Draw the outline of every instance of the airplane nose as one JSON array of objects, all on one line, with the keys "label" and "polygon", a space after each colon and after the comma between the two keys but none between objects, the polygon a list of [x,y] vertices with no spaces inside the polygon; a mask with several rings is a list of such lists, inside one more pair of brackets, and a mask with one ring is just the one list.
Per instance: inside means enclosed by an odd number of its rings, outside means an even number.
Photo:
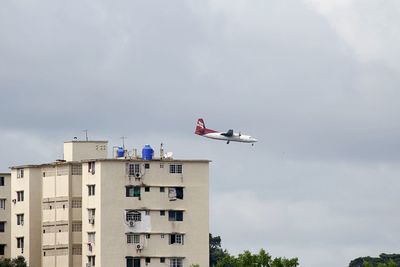
[{"label": "airplane nose", "polygon": [[252,141],[256,142],[259,141],[255,138],[252,138],[253,140]]}]

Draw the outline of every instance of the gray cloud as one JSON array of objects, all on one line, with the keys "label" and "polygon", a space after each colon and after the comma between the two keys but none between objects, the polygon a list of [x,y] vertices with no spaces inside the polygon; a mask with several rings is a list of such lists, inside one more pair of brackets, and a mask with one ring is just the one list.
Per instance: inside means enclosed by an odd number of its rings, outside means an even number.
[{"label": "gray cloud", "polygon": [[[223,236],[224,246],[235,253],[248,248],[254,250],[264,247],[275,255],[299,257],[303,266],[345,266],[354,257],[396,251],[399,219],[395,212],[398,198],[399,125],[397,121],[399,92],[398,41],[396,33],[399,23],[395,1],[387,1],[380,7],[369,1],[308,1],[248,1],[158,2],[122,1],[115,3],[84,1],[61,2],[47,1],[3,2],[0,12],[0,90],[3,102],[0,106],[0,141],[2,171],[11,165],[49,161],[62,157],[61,141],[83,135],[82,129],[89,129],[90,138],[108,139],[112,145],[120,143],[120,136],[125,135],[129,146],[141,147],[144,143],[159,144],[162,140],[177,157],[211,158],[211,230]],[[209,141],[193,135],[195,119],[205,117],[207,126],[223,130],[233,128],[256,136],[261,141],[254,147]]]}]

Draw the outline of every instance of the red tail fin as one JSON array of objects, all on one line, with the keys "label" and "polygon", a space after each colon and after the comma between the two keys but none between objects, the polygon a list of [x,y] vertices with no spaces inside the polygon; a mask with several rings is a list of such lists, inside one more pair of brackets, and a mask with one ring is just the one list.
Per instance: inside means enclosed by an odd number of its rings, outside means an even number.
[{"label": "red tail fin", "polygon": [[206,129],[204,121],[202,118],[200,118],[197,120],[196,131],[195,129],[195,134],[202,135],[204,134]]}]

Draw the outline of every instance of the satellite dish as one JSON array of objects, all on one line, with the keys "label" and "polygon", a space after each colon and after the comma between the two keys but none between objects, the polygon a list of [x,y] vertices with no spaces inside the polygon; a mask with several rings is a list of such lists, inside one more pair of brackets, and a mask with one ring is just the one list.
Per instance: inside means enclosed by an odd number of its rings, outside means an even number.
[{"label": "satellite dish", "polygon": [[166,158],[172,158],[173,156],[173,152],[168,152],[163,156]]}]

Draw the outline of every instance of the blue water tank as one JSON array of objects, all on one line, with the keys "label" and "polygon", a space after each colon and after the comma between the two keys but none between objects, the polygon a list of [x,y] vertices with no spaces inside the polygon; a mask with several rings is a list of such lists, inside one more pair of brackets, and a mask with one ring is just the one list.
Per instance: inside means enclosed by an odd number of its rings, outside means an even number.
[{"label": "blue water tank", "polygon": [[119,158],[124,157],[125,152],[123,147],[118,147],[117,152],[117,157]]},{"label": "blue water tank", "polygon": [[150,145],[146,144],[142,150],[142,159],[145,160],[152,160],[154,154],[154,150],[152,149]]}]

